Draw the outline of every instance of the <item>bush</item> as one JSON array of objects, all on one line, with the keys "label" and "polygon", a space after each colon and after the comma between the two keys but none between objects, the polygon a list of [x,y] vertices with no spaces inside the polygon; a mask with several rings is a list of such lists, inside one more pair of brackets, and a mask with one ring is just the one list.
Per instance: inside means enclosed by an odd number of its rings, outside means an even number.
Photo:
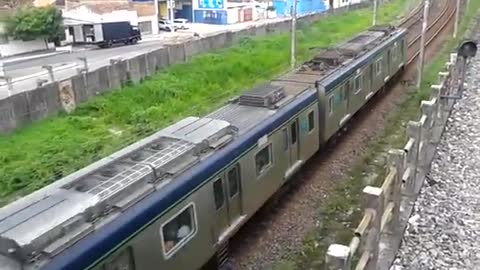
[{"label": "bush", "polygon": [[7,35],[13,38],[25,41],[38,39],[51,40],[57,39],[63,32],[63,19],[61,11],[52,6],[46,7],[26,7],[18,9],[12,16],[8,17],[6,27]]}]

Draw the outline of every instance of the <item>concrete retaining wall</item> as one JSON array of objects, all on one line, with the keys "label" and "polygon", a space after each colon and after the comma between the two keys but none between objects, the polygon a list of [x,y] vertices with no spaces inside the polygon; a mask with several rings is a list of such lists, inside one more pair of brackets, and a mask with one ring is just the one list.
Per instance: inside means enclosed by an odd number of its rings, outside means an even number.
[{"label": "concrete retaining wall", "polygon": [[[159,49],[128,59],[117,61],[112,60],[110,65],[96,69],[69,78],[71,82],[72,102],[77,105],[95,96],[111,90],[119,89],[128,81],[136,83],[170,65],[184,62],[199,54],[231,46],[246,37],[260,36],[272,33],[281,33],[290,31],[290,20],[257,26],[242,30],[225,32],[199,39],[189,41],[183,44],[178,44]],[[0,100],[0,133],[6,133],[30,122],[42,119],[64,109],[60,102],[58,83],[53,83],[22,94],[11,96],[6,99]],[[298,19],[298,21],[309,24],[328,16],[328,12],[319,14],[310,14]],[[349,9],[357,9],[369,5],[365,3],[349,7]],[[336,9],[336,13],[346,11],[346,9]]]},{"label": "concrete retaining wall", "polygon": [[46,50],[50,47],[47,47],[44,40],[39,39],[39,40],[28,41],[14,40],[9,40],[4,44],[0,44],[0,56],[3,57],[11,56],[26,53],[44,50]]}]

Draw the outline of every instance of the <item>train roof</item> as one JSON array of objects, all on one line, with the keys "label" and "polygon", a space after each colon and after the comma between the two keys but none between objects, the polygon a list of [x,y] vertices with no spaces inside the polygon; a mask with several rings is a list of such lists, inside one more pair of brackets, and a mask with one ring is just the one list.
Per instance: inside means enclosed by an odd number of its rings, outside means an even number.
[{"label": "train roof", "polygon": [[291,85],[314,85],[316,81],[318,87],[323,88],[327,93],[342,82],[349,77],[361,67],[366,64],[374,58],[388,46],[404,37],[406,30],[402,29],[398,29],[388,25],[383,26],[375,26],[363,32],[351,39],[334,48],[327,49],[321,52],[311,60],[306,62],[298,69],[288,73],[274,80],[274,82],[288,83]]},{"label": "train roof", "polygon": [[[334,80],[332,76],[339,67],[343,68],[353,59],[362,60],[357,56],[349,60],[333,62],[316,58],[297,70],[288,73],[273,81],[258,86],[232,100],[228,104],[203,118],[189,117],[88,166],[1,209],[0,214],[0,265],[11,265],[8,269],[18,269],[18,263],[22,264],[24,270],[37,269],[44,265],[46,269],[83,269],[142,228],[143,225],[155,219],[176,202],[196,189],[211,176],[238,158],[238,154],[245,151],[298,112],[317,100],[315,82],[325,77],[327,84],[332,84]],[[365,50],[371,50],[378,46],[378,40],[391,39],[390,34],[382,30],[370,30],[339,46],[339,51],[350,51],[365,56]],[[48,263],[53,257],[56,263]]]},{"label": "train roof", "polygon": [[[354,73],[360,68],[369,62],[383,52],[385,48],[391,45],[404,37],[407,31],[403,29],[398,29],[392,30],[388,27],[383,27],[377,26],[365,32],[358,37],[347,43],[351,43],[358,44],[357,48],[363,48],[360,52],[353,57],[348,58],[347,56],[352,54],[347,50],[342,59],[345,59],[334,71],[327,74],[320,80],[318,80],[319,86],[324,88],[326,92],[333,90],[336,86],[340,84]],[[340,49],[341,52],[345,51],[344,49]]]}]

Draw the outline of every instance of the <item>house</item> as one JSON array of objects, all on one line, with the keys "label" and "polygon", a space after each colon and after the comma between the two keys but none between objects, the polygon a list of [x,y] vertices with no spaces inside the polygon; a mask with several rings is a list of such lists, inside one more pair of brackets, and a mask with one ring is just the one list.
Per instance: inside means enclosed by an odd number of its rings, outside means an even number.
[{"label": "house", "polygon": [[[169,10],[171,4],[173,3],[173,14],[174,18],[183,18],[193,22],[193,11],[192,6],[193,0],[157,0],[158,12],[158,17],[161,19],[172,19]],[[154,0],[130,0],[133,7],[140,13],[145,12],[148,8],[148,12],[155,11],[155,4]]]},{"label": "house", "polygon": [[269,3],[265,2],[238,0],[193,0],[193,7],[194,17],[193,22],[197,23],[218,24],[232,24],[260,20],[258,19],[272,18],[276,17],[276,12],[268,10]]},{"label": "house", "polygon": [[[319,13],[324,11],[328,9],[327,5],[326,5],[324,0],[297,0],[297,16],[300,16],[312,13]],[[273,0],[273,5],[276,11],[277,15],[281,17],[290,17],[291,15],[294,0]],[[344,1],[342,0],[333,0],[336,1]]]},{"label": "house", "polygon": [[[100,22],[125,20],[128,19],[132,25],[138,25],[139,28],[142,34],[158,34],[158,19],[164,17],[168,17],[167,0],[157,0],[158,2],[156,6],[154,0],[65,0],[65,17],[90,21],[96,21],[96,18],[101,17]],[[123,16],[127,13],[131,15]],[[179,2],[180,6],[183,2]],[[155,10],[157,6],[159,10]]]},{"label": "house", "polygon": [[34,0],[33,3],[34,6],[39,7],[51,5],[54,5],[61,9],[65,6],[65,0]]},{"label": "house", "polygon": [[327,0],[326,2],[327,6],[329,9],[333,7],[333,9],[339,8],[351,5],[356,4],[367,1],[365,0]]}]

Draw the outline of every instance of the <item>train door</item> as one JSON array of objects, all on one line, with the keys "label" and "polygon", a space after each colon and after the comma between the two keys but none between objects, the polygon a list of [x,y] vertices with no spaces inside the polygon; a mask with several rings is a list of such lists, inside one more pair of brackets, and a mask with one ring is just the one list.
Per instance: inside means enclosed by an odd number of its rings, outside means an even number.
[{"label": "train door", "polygon": [[351,94],[352,92],[352,88],[350,79],[348,79],[344,85],[344,101],[342,102],[345,102],[346,106],[345,116],[347,116],[351,110],[351,104],[352,98]]},{"label": "train door", "polygon": [[227,169],[223,175],[215,180],[213,184],[216,215],[216,232],[217,242],[222,241],[224,237],[228,235],[231,230],[237,227],[240,222],[242,217],[241,184],[240,166],[237,164]]},{"label": "train door", "polygon": [[385,74],[389,77],[392,73],[392,50],[390,49],[388,49],[387,54],[387,69],[386,67],[387,74]]},{"label": "train door", "polygon": [[291,167],[295,165],[299,160],[299,144],[300,146],[299,139],[300,139],[299,132],[299,122],[298,118],[296,118],[289,124],[288,128],[289,140],[289,167]]},{"label": "train door", "polygon": [[227,170],[226,175],[227,182],[226,185],[226,193],[228,196],[227,202],[228,206],[229,225],[234,225],[241,216],[242,214],[241,188],[241,181],[240,166],[237,164]]},{"label": "train door", "polygon": [[215,228],[216,234],[216,243],[222,234],[224,232],[228,229],[229,225],[228,214],[228,208],[225,197],[225,186],[223,177],[219,177],[213,181],[213,186],[214,200],[216,215],[216,224]]},{"label": "train door", "polygon": [[369,93],[367,93],[367,99],[372,96],[375,91],[375,84],[374,79],[375,81],[374,73],[375,75],[374,68],[374,64],[371,64],[368,69],[368,75],[367,77],[369,81],[368,85],[369,89],[368,88]]}]

